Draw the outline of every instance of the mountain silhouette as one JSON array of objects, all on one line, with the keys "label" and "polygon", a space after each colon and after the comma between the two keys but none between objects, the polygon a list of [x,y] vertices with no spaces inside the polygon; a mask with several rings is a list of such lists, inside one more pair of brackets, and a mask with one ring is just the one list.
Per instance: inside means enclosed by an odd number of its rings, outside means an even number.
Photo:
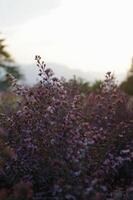
[{"label": "mountain silhouette", "polygon": [[[83,80],[91,82],[91,83],[96,81],[97,80],[103,80],[105,76],[106,70],[105,72],[97,71],[88,70],[88,72],[85,72],[81,70],[77,69],[73,69],[68,67],[67,66],[52,62],[49,63],[47,63],[47,67],[52,69],[55,74],[55,76],[60,77],[58,78],[63,77],[67,80],[68,80],[74,77],[75,75],[78,78],[82,78]],[[25,82],[30,85],[32,85],[38,82],[39,80],[38,73],[38,69],[35,64],[23,64],[21,67],[21,69],[23,72],[25,76]],[[116,80],[117,78],[118,82],[120,82],[125,78],[124,74],[117,74],[116,76]]]}]

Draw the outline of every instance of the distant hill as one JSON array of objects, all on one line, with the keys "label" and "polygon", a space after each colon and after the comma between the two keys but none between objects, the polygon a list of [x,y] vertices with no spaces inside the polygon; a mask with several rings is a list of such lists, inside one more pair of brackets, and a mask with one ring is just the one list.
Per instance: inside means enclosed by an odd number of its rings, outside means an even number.
[{"label": "distant hill", "polygon": [[[103,80],[106,72],[107,71],[103,72],[97,72],[90,70],[87,71],[89,72],[83,72],[82,70],[74,69],[67,67],[67,66],[56,63],[47,63],[47,67],[51,68],[54,72],[57,77],[63,77],[68,80],[68,79],[73,78],[74,75],[79,78],[79,77],[85,80],[90,82],[94,82],[96,80]],[[38,69],[35,64],[31,64],[27,65],[21,65],[21,69],[25,76],[25,81],[26,83],[31,85],[37,83],[39,81],[38,74]],[[116,77],[118,81],[119,82],[120,82],[125,78],[124,74],[117,74]]]}]

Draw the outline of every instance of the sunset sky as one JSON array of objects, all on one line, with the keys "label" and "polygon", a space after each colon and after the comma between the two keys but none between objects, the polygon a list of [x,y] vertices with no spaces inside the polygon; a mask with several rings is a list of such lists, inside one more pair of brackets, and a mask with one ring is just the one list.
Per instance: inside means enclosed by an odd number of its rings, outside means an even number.
[{"label": "sunset sky", "polygon": [[85,71],[93,70],[96,71],[112,71],[118,73],[125,73],[130,66],[131,59],[133,55],[133,0],[0,0],[0,16],[1,32],[6,39],[10,50],[18,63],[32,63],[34,60],[34,54],[40,54],[48,62],[52,62],[61,64],[71,67],[69,68],[79,69]]}]

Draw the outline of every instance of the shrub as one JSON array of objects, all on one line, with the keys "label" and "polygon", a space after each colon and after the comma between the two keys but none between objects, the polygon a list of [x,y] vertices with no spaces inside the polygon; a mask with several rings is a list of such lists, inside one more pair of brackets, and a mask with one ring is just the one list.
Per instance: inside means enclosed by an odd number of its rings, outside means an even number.
[{"label": "shrub", "polygon": [[13,87],[20,100],[17,107],[17,111],[12,111],[10,115],[6,113],[1,115],[0,123],[5,133],[3,140],[8,147],[12,149],[12,154],[5,161],[1,173],[12,189],[11,197],[16,198],[15,195],[16,186],[30,183],[29,190],[24,192],[26,198],[45,200],[51,199],[60,200],[82,200],[92,199],[102,200],[111,197],[113,191],[122,186],[126,192],[126,186],[131,184],[132,179],[131,175],[133,162],[133,142],[132,138],[133,122],[133,113],[128,113],[127,104],[128,97],[120,91],[115,82],[114,78],[109,71],[106,75],[106,78],[102,85],[99,93],[82,94],[75,95],[71,94],[69,88],[62,83],[62,81],[55,77],[51,69],[47,68],[44,62],[41,62],[40,56],[36,56],[37,65],[39,69],[40,83],[33,88],[26,88],[18,85],[15,80],[11,77]]}]

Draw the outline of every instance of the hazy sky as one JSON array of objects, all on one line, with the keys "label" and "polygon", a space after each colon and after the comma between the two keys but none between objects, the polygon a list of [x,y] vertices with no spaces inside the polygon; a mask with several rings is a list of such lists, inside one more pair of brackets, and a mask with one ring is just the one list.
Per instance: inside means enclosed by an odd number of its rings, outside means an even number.
[{"label": "hazy sky", "polygon": [[53,62],[66,65],[72,68],[77,68],[86,71],[92,70],[97,71],[105,71],[110,70],[116,72],[126,72],[130,65],[131,58],[133,55],[133,0],[0,0],[0,17],[1,31],[6,38],[10,50],[18,62],[23,63],[32,63],[34,60],[34,54],[40,54],[48,62]]}]

